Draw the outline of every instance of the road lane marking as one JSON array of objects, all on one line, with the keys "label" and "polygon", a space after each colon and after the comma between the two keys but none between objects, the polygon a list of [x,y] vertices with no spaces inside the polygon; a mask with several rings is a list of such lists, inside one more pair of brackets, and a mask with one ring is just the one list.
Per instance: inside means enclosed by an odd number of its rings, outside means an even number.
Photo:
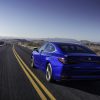
[{"label": "road lane marking", "polygon": [[24,66],[35,80],[36,80],[39,85],[48,96],[51,100],[56,100],[56,99],[49,91],[42,83],[36,76],[29,68],[21,58],[16,51],[14,47],[13,48],[16,54]]},{"label": "road lane marking", "polygon": [[42,100],[47,100],[47,99],[40,89],[39,88],[30,75],[24,67],[23,65],[17,56],[13,48],[13,52],[19,64],[24,72],[28,78],[32,85],[35,89],[39,95]]}]

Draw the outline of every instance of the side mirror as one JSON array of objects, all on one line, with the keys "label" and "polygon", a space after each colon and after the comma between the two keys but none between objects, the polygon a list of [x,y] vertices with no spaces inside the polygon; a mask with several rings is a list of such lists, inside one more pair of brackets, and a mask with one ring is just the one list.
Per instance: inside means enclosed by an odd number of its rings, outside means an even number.
[{"label": "side mirror", "polygon": [[34,46],[33,51],[37,51],[38,53],[38,49],[39,48],[35,47]]}]

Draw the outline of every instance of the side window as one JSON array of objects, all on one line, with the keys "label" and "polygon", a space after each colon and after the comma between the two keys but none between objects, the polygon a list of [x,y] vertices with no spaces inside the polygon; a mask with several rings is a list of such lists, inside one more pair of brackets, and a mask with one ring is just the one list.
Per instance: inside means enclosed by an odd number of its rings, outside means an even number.
[{"label": "side window", "polygon": [[46,48],[47,44],[48,43],[45,44],[39,48],[39,52],[40,52]]},{"label": "side window", "polygon": [[55,47],[51,44],[48,44],[45,50],[47,52],[51,52],[55,51]]}]

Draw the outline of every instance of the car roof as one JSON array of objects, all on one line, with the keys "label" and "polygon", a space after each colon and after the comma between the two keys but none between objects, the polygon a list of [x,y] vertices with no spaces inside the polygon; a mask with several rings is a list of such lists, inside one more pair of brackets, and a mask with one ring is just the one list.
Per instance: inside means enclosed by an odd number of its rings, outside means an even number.
[{"label": "car roof", "polygon": [[83,44],[79,43],[75,43],[63,42],[49,42],[47,43],[57,44],[55,45],[63,44],[72,45],[76,45],[83,46]]}]

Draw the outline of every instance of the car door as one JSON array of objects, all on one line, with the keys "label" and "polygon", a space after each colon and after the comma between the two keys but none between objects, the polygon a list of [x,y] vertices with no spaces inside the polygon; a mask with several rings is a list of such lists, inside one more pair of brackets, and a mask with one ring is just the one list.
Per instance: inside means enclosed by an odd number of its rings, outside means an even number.
[{"label": "car door", "polygon": [[47,44],[46,42],[45,44],[41,46],[38,50],[39,51],[36,51],[34,56],[35,60],[34,58],[35,63],[38,68],[41,68],[41,56],[42,50],[43,52]]},{"label": "car door", "polygon": [[32,54],[33,59],[34,61],[34,65],[37,67],[39,67],[39,55],[40,55],[38,51],[37,49],[37,51],[33,51]]},{"label": "car door", "polygon": [[55,47],[50,43],[49,42],[46,46],[46,49],[45,47],[44,51],[41,52],[41,66],[44,71],[46,66],[47,60],[46,58],[51,56],[51,55],[55,49]]}]

